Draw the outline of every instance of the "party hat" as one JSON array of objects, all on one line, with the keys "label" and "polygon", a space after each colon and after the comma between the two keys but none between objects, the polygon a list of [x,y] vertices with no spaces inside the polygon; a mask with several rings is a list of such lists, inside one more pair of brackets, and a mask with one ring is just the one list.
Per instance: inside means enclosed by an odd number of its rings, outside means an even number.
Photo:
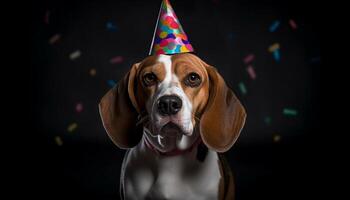
[{"label": "party hat", "polygon": [[150,50],[149,55],[170,54],[175,54],[188,52],[192,52],[194,51],[192,46],[188,40],[187,36],[183,30],[181,25],[173,9],[168,0],[163,0],[160,9],[152,41]]}]

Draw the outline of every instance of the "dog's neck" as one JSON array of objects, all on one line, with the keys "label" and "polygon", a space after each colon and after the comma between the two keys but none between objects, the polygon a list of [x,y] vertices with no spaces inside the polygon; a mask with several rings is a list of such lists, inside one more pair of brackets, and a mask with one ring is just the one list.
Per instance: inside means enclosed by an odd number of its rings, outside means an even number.
[{"label": "dog's neck", "polygon": [[[135,180],[132,184],[135,190],[126,190],[129,196],[134,196],[141,193],[141,196],[135,197],[135,199],[147,199],[146,197],[153,199],[164,199],[165,196],[170,197],[179,197],[176,199],[205,199],[214,199],[218,194],[218,186],[221,179],[219,160],[217,153],[214,151],[206,149],[205,157],[201,160],[197,158],[201,151],[200,149],[201,144],[192,150],[179,155],[167,156],[157,154],[151,149],[147,147],[144,141],[144,135],[141,141],[135,148],[133,148],[128,152],[125,161],[126,165],[123,177],[130,177],[125,179],[125,185],[131,184],[130,180]],[[189,196],[186,192],[188,188],[193,188],[193,191],[203,191],[199,194],[192,194]],[[192,181],[186,181],[183,179],[190,180]]]},{"label": "dog's neck", "polygon": [[201,138],[199,137],[197,137],[196,141],[189,147],[185,149],[181,149],[176,148],[170,151],[163,152],[157,149],[147,137],[144,137],[143,141],[144,141],[145,146],[154,152],[155,154],[165,156],[177,156],[192,152],[196,148],[202,143]]},{"label": "dog's neck", "polygon": [[199,161],[203,161],[206,157],[208,150],[206,146],[203,143],[198,132],[197,134],[192,136],[191,140],[192,140],[190,145],[185,148],[181,149],[180,149],[176,147],[175,148],[168,151],[162,151],[155,145],[159,145],[159,143],[158,138],[151,135],[150,134],[147,129],[144,129],[142,140],[140,143],[141,144],[141,148],[146,149],[146,151],[152,154],[156,157],[165,157],[186,156],[190,156],[198,160]]}]

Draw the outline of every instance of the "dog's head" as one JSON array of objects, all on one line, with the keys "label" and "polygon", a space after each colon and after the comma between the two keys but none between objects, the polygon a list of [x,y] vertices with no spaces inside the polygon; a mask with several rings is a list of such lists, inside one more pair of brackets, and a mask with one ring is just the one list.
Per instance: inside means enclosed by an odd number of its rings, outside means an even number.
[{"label": "dog's head", "polygon": [[164,152],[173,150],[175,148],[184,149],[190,146],[200,134],[205,146],[218,152],[227,151],[236,141],[245,122],[246,114],[245,110],[231,89],[225,83],[223,79],[214,67],[210,66],[193,54],[186,53],[182,54],[151,56],[139,63],[133,65],[131,69],[118,84],[103,97],[99,105],[101,117],[105,128],[112,141],[120,148],[130,148],[136,145],[141,139],[143,132],[149,137],[157,137],[158,144],[154,144],[158,149]]}]

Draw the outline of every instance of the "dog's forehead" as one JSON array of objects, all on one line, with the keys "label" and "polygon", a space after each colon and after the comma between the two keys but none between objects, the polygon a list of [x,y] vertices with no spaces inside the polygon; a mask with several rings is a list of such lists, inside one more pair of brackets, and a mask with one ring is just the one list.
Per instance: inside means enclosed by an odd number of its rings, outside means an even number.
[{"label": "dog's forehead", "polygon": [[179,68],[183,66],[185,66],[188,68],[193,68],[197,69],[201,71],[205,71],[205,69],[200,59],[196,56],[192,54],[186,53],[181,53],[183,54],[167,55],[153,55],[148,57],[142,61],[140,70],[147,67],[151,67],[156,68],[162,66],[162,67],[167,69],[171,69],[169,72],[173,73],[175,68]]},{"label": "dog's forehead", "polygon": [[183,54],[178,54],[172,55],[171,60],[173,61],[171,62],[175,64],[183,62],[187,63],[191,65],[200,66],[201,64],[200,59],[196,56],[192,54],[188,53],[181,53]]}]

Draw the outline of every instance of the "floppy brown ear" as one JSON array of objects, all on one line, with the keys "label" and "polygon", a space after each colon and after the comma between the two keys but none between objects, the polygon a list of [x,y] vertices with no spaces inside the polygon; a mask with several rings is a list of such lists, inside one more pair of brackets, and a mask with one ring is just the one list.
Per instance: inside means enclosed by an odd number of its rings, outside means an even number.
[{"label": "floppy brown ear", "polygon": [[224,80],[214,67],[206,65],[207,72],[209,77],[209,99],[205,109],[201,117],[200,124],[200,131],[202,138],[203,142],[210,148],[218,152],[224,152],[230,149],[237,139],[244,125],[246,117],[246,112],[244,108],[233,92],[226,84]]},{"label": "floppy brown ear", "polygon": [[119,81],[117,85],[107,92],[100,102],[99,107],[100,115],[105,129],[112,141],[120,148],[130,148],[138,144],[142,136],[142,127],[136,125],[138,114],[138,106],[135,97],[135,78],[138,66],[138,64],[134,64],[130,71]]}]

